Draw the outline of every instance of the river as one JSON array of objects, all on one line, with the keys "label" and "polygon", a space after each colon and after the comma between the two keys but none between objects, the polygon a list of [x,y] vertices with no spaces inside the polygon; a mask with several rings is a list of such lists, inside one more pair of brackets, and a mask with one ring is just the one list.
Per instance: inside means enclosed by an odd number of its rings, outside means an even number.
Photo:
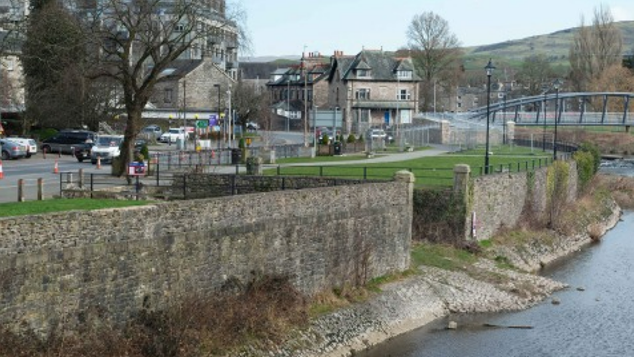
[{"label": "river", "polygon": [[[393,339],[356,356],[367,357],[519,357],[550,356],[555,357],[634,356],[634,233],[634,211],[624,212],[621,222],[604,236],[601,242],[590,246],[550,267],[541,273],[571,286],[567,289],[556,293],[552,297],[560,300],[560,305],[553,304],[550,298],[530,309],[513,313],[457,315],[441,319],[424,327]],[[532,329],[500,328],[484,327],[485,324],[500,326],[530,326]],[[444,329],[450,319],[458,322],[459,330]]]}]

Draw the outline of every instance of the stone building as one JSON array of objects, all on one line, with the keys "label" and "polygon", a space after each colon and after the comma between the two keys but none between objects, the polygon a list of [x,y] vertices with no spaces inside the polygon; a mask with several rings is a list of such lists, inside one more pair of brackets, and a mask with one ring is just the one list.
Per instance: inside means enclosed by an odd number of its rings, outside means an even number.
[{"label": "stone building", "polygon": [[337,108],[343,112],[343,129],[345,133],[361,133],[371,127],[384,126],[395,126],[411,124],[419,103],[419,87],[420,79],[416,73],[411,58],[407,57],[396,57],[392,54],[381,50],[363,50],[355,56],[346,56],[339,50],[331,57],[330,73],[328,79],[328,99],[327,106],[331,108]]},{"label": "stone building", "polygon": [[392,125],[410,124],[418,106],[419,78],[415,73],[413,64],[410,58],[395,57],[391,54],[383,51],[364,50],[355,56],[347,56],[337,50],[328,60],[319,53],[304,54],[299,65],[276,70],[271,75],[268,86],[274,111],[283,117],[289,117],[292,122],[301,122],[306,110],[318,109],[342,113],[343,133],[361,133],[370,127]]}]

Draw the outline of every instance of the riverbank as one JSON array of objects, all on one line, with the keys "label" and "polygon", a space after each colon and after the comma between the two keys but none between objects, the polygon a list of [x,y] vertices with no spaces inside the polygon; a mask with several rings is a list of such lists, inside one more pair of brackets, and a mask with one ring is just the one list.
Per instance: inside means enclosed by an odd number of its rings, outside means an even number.
[{"label": "riverbank", "polygon": [[[279,348],[263,353],[255,348],[239,355],[244,356],[347,357],[401,334],[411,331],[453,313],[517,311],[528,308],[543,300],[555,291],[566,288],[565,284],[533,274],[498,267],[493,260],[481,259],[466,271],[451,271],[425,266],[419,267],[419,275],[382,286],[382,293],[361,304],[355,305],[321,317],[312,322],[308,329],[298,332]],[[534,271],[591,243],[598,232],[602,235],[617,224],[621,215],[621,209],[614,201],[606,202],[605,214],[592,224],[592,228],[570,237],[557,236],[542,245],[537,240],[513,249],[506,247],[494,254],[503,254],[508,262],[525,271]]]}]

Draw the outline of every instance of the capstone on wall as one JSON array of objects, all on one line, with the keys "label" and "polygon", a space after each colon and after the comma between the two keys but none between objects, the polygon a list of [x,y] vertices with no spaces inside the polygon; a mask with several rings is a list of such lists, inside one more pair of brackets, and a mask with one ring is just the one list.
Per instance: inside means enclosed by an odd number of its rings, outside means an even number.
[{"label": "capstone on wall", "polygon": [[301,292],[311,294],[337,286],[359,283],[375,277],[408,269],[412,218],[412,182],[388,182],[328,188],[320,188],[161,203],[139,207],[58,213],[0,219],[0,322],[17,324],[24,322],[37,331],[46,332],[59,320],[72,325],[83,323],[92,311],[111,316],[118,322],[123,322],[140,309],[161,307],[168,299],[187,294],[213,292],[230,282],[245,285],[258,274],[286,275]]}]

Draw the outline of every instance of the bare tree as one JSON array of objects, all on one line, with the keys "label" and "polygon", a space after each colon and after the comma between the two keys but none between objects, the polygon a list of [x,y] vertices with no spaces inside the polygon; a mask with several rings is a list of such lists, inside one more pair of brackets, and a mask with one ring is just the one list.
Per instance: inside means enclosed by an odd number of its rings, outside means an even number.
[{"label": "bare tree", "polygon": [[527,56],[523,62],[519,71],[516,76],[518,83],[523,87],[525,95],[537,95],[541,93],[543,84],[547,83],[550,84],[555,77],[555,73],[550,63],[545,55],[541,54]]},{"label": "bare tree", "polygon": [[588,89],[589,84],[601,76],[603,72],[612,66],[621,63],[622,57],[623,42],[621,33],[615,25],[609,8],[601,6],[595,9],[592,25],[586,26],[582,17],[580,26],[576,32],[570,49],[571,79],[576,90],[583,91]]},{"label": "bare tree", "polygon": [[235,107],[239,125],[240,125],[244,131],[248,122],[261,122],[264,115],[269,111],[268,102],[268,94],[265,88],[258,88],[255,84],[251,84],[242,80],[237,83],[232,92],[232,105]]},{"label": "bare tree", "polygon": [[85,31],[90,37],[86,47],[94,49],[96,57],[87,70],[89,78],[104,78],[110,83],[116,83],[122,90],[121,100],[126,120],[121,165],[117,170],[118,174],[123,174],[128,163],[133,160],[133,147],[135,139],[142,126],[142,113],[152,94],[156,84],[165,78],[164,72],[175,59],[184,57],[189,58],[204,50],[206,45],[223,38],[228,41],[234,41],[243,45],[247,42],[246,35],[236,21],[243,19],[243,11],[237,7],[234,12],[226,13],[224,6],[220,9],[212,9],[208,0],[177,0],[168,2],[161,0],[106,0],[102,2],[91,2],[89,7],[82,3],[77,8],[82,9]]},{"label": "bare tree", "polygon": [[418,73],[422,79],[421,94],[421,103],[425,111],[432,108],[434,87],[439,85],[445,88],[453,87],[452,83],[457,80],[456,73],[460,73],[460,64],[461,52],[458,39],[450,30],[447,21],[431,11],[414,16],[407,30],[408,46]]}]

